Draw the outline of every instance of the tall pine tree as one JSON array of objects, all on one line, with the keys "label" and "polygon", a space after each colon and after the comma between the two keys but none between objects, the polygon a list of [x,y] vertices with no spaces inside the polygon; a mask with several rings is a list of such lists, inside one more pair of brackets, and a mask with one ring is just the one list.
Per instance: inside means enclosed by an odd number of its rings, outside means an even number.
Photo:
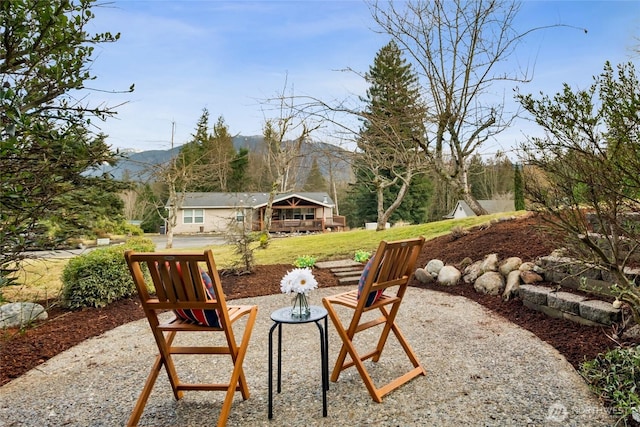
[{"label": "tall pine tree", "polygon": [[424,222],[426,218],[426,206],[430,191],[430,185],[424,174],[426,170],[424,157],[420,152],[417,142],[425,137],[424,119],[425,111],[420,95],[417,76],[403,57],[396,43],[392,41],[379,51],[365,78],[370,85],[366,97],[362,100],[366,105],[362,115],[363,122],[357,143],[359,151],[354,162],[356,180],[349,193],[356,211],[348,213],[353,222],[377,222],[379,231],[389,221]]}]

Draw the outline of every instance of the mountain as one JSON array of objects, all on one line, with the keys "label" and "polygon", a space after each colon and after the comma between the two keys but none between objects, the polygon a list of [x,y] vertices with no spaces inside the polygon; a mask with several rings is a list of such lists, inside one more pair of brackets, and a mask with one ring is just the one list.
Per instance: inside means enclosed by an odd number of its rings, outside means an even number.
[{"label": "mountain", "polygon": [[[114,167],[106,165],[99,170],[93,171],[91,175],[97,175],[107,173],[112,175],[114,179],[120,180],[124,179],[141,182],[148,181],[159,165],[165,164],[178,154],[181,147],[174,147],[173,149],[163,150],[151,150],[139,152],[121,152],[122,158]],[[306,179],[307,174],[303,172],[310,170],[314,157],[317,161],[319,168],[328,181],[330,166],[337,182],[353,181],[353,176],[350,164],[347,160],[350,153],[340,147],[322,142],[314,141],[309,144],[303,144],[302,157],[299,167],[301,171],[299,175],[302,182]],[[246,148],[252,153],[265,151],[266,147],[262,136],[246,136],[238,135],[233,138],[234,149]]]}]

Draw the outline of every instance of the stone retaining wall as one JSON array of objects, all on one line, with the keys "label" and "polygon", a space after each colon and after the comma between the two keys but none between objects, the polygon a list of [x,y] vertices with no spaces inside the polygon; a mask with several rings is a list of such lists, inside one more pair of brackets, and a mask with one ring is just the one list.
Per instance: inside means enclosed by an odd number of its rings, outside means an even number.
[{"label": "stone retaining wall", "polygon": [[544,313],[549,316],[559,318],[565,318],[583,324],[593,326],[604,325],[608,326],[621,321],[621,310],[614,308],[611,303],[567,292],[557,291],[553,288],[539,285],[521,285],[518,292],[525,306]]}]

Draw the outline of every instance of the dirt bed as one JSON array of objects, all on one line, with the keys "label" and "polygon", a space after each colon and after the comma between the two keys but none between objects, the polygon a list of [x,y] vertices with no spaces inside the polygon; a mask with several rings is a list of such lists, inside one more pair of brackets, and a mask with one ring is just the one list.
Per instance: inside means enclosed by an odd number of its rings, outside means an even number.
[{"label": "dirt bed", "polygon": [[[9,330],[2,331],[0,354],[0,385],[7,383],[59,353],[66,350],[88,338],[93,337],[118,326],[145,317],[137,299],[127,299],[115,303],[105,308],[68,311],[56,306],[49,309],[49,319],[24,332]],[[520,219],[500,222],[487,227],[480,227],[456,239],[449,235],[429,240],[425,245],[417,265],[424,266],[431,259],[438,258],[446,263],[457,264],[467,257],[474,261],[483,259],[486,254],[495,253],[502,259],[512,256],[519,256],[525,261],[532,261],[551,252],[555,248],[546,234],[539,219],[533,216]],[[412,286],[427,288],[464,296],[530,331],[556,348],[576,368],[584,361],[618,345],[606,335],[611,334],[610,328],[582,326],[567,320],[550,318],[543,314],[524,307],[518,298],[504,303],[500,297],[479,295],[473,289],[471,285],[459,285],[445,288],[438,285],[424,285],[413,279]],[[257,266],[254,274],[241,276],[223,275],[222,280],[227,297],[231,299],[280,293],[279,283],[284,274],[291,269],[291,265]],[[314,273],[321,287],[338,286],[337,280],[329,270],[316,270]]]}]

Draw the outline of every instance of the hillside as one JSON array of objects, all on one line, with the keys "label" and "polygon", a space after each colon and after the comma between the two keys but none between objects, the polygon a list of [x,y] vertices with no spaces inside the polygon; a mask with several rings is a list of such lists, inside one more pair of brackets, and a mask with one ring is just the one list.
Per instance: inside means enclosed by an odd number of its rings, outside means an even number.
[{"label": "hillside", "polygon": [[[352,180],[352,174],[350,165],[347,160],[349,152],[337,146],[322,142],[314,141],[309,144],[303,145],[302,158],[300,162],[298,175],[301,186],[304,182],[314,158],[316,159],[323,175],[328,179],[330,172],[334,174],[336,182],[348,182]],[[143,182],[148,181],[152,173],[158,166],[166,163],[179,152],[180,146],[172,149],[162,150],[151,150],[139,152],[122,152],[122,158],[115,167],[105,166],[93,172],[92,175],[100,175],[107,172],[112,175],[114,179],[120,180],[124,178],[134,181]],[[246,148],[253,154],[262,153],[265,149],[263,136],[246,136],[238,135],[233,138],[234,149]]]}]

